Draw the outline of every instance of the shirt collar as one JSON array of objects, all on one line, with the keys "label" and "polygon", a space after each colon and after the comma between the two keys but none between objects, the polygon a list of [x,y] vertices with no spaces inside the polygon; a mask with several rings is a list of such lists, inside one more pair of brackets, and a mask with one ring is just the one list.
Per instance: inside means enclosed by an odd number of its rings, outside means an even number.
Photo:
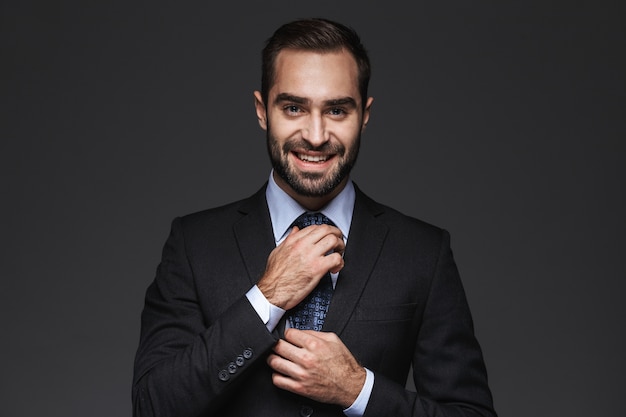
[{"label": "shirt collar", "polygon": [[[266,194],[267,201],[274,235],[276,244],[280,243],[287,235],[293,222],[298,216],[307,211],[296,201],[278,186],[274,180],[272,171],[270,174]],[[355,192],[353,182],[349,180],[343,190],[332,200],[324,207],[320,211],[330,219],[342,232],[345,241],[347,240],[353,213],[355,198]]]}]

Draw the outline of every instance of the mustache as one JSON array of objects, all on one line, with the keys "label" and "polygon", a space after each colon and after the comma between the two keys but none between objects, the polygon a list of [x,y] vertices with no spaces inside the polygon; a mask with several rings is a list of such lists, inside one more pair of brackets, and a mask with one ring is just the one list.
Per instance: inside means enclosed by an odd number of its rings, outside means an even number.
[{"label": "mustache", "polygon": [[282,149],[284,153],[288,153],[297,150],[312,151],[325,153],[332,154],[344,155],[345,151],[345,147],[340,144],[334,143],[326,142],[317,147],[308,142],[304,140],[292,140],[284,143]]}]

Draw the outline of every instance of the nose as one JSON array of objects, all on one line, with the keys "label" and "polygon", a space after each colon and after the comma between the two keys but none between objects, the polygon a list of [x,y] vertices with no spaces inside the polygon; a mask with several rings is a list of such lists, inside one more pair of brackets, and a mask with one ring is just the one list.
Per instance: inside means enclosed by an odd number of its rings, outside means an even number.
[{"label": "nose", "polygon": [[302,134],[304,139],[309,142],[312,146],[316,148],[322,145],[329,140],[329,136],[326,128],[326,124],[323,116],[319,114],[312,113],[307,119],[307,126],[303,129]]}]

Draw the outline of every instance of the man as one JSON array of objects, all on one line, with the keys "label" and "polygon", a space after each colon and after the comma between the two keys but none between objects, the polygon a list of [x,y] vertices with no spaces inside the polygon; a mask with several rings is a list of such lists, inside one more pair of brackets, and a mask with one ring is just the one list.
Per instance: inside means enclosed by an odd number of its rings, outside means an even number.
[{"label": "man", "polygon": [[[224,206],[175,219],[154,281],[147,290],[133,384],[134,416],[441,416],[495,416],[481,352],[473,333],[472,320],[445,231],[370,200],[350,179],[349,173],[357,158],[361,134],[368,123],[373,99],[366,96],[370,72],[368,55],[354,30],[326,19],[311,19],[286,23],[273,34],[263,51],[262,89],[254,93],[257,119],[265,131],[273,169],[266,184],[252,197]],[[328,310],[321,295],[312,303],[323,310],[298,314],[300,306],[325,282],[332,285]],[[302,213],[315,213],[311,226],[292,224]],[[417,392],[405,390],[405,383],[412,364]],[[319,321],[308,331],[301,321],[314,316]]]}]

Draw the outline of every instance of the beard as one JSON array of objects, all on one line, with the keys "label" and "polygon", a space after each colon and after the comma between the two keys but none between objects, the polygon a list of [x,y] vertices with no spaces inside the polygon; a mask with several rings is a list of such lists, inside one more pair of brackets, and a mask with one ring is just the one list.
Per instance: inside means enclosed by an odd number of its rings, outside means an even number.
[{"label": "beard", "polygon": [[[302,140],[288,140],[280,147],[277,140],[271,134],[269,127],[266,132],[268,153],[274,170],[297,194],[307,197],[321,197],[330,194],[350,173],[356,162],[360,146],[360,132],[352,147],[347,149],[344,145],[327,142],[316,148],[306,141]],[[294,149],[316,151],[335,154],[334,158],[339,158],[339,163],[331,170],[324,173],[301,173],[289,164],[289,155]]]}]

